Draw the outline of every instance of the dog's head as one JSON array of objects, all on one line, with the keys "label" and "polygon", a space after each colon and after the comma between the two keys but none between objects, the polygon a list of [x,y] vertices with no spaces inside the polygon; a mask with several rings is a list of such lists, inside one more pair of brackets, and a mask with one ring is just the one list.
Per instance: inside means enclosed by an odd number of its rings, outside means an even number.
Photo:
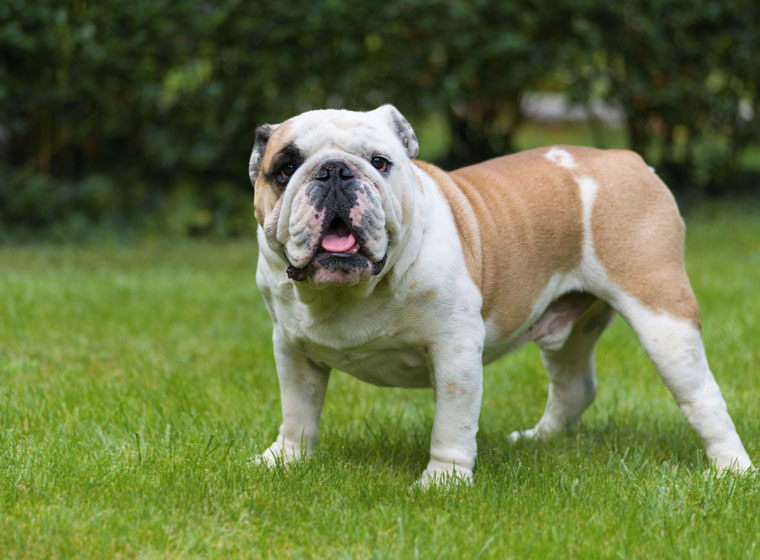
[{"label": "dog's head", "polygon": [[400,237],[413,183],[411,160],[417,155],[418,145],[414,131],[398,110],[388,104],[370,112],[334,110],[309,111],[277,125],[263,125],[258,128],[249,166],[250,179],[254,187],[254,207],[256,219],[263,229],[268,246],[285,260],[288,277],[317,287],[329,284],[349,285],[370,281],[385,268],[389,252]]}]

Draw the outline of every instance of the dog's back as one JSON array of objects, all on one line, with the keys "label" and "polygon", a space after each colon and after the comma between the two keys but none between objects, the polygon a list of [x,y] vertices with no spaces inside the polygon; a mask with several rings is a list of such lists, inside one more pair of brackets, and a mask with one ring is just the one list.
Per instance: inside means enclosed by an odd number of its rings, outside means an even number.
[{"label": "dog's back", "polygon": [[699,312],[686,279],[683,264],[683,224],[671,194],[667,188],[636,154],[621,150],[602,150],[580,147],[555,147],[536,149],[494,159],[447,173],[429,164],[417,162],[420,167],[436,179],[454,215],[471,277],[484,295],[482,315],[497,326],[504,338],[515,332],[528,318],[535,304],[554,276],[582,268],[585,260],[593,259],[604,271],[608,279],[627,293],[656,308],[665,308],[668,312],[698,324]]}]

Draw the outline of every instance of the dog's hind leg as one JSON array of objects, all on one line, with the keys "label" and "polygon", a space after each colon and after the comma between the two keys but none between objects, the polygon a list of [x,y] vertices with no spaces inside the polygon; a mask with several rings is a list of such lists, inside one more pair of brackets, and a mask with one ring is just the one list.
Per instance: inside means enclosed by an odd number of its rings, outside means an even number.
[{"label": "dog's hind leg", "polygon": [[663,310],[653,311],[631,296],[621,296],[614,306],[631,326],[659,374],[673,395],[684,416],[702,441],[708,457],[717,468],[734,470],[742,472],[752,468],[752,464],[735,429],[718,386],[709,367],[700,330],[696,300],[686,279],[686,284],[694,310],[691,319],[680,318]]},{"label": "dog's hind leg", "polygon": [[700,313],[684,265],[685,227],[672,196],[655,173],[644,173],[640,157],[613,152],[611,156],[616,158],[616,166],[598,177],[598,183],[586,181],[593,207],[585,241],[585,276],[594,286],[594,291],[606,300],[629,323],[689,423],[701,439],[709,457],[719,469],[749,470],[751,462],[740,441],[707,361],[701,334]]},{"label": "dog's hind leg", "polygon": [[550,306],[541,318],[532,328],[535,332],[534,339],[540,348],[542,359],[549,379],[548,400],[542,417],[536,426],[527,430],[513,432],[509,437],[514,441],[523,438],[535,438],[546,437],[575,425],[583,412],[594,400],[596,392],[594,349],[596,343],[614,314],[610,306],[588,294],[575,293],[564,296]]}]

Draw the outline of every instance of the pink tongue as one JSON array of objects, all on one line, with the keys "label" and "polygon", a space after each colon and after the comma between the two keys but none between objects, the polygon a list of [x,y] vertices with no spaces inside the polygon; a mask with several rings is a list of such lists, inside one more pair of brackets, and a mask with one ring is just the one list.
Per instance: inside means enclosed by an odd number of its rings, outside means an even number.
[{"label": "pink tongue", "polygon": [[322,247],[326,252],[341,253],[347,253],[353,248],[356,243],[354,236],[349,232],[344,235],[338,234],[326,234],[322,241]]}]

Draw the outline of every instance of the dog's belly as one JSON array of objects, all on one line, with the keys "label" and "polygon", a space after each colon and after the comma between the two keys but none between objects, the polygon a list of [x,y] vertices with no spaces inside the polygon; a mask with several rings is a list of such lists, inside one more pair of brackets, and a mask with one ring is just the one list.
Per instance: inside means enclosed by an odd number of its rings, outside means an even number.
[{"label": "dog's belly", "polygon": [[349,374],[365,382],[380,386],[415,388],[432,386],[424,348],[413,345],[400,345],[397,341],[387,340],[378,340],[357,347],[338,351],[334,349],[307,343],[307,355],[313,360]]}]

